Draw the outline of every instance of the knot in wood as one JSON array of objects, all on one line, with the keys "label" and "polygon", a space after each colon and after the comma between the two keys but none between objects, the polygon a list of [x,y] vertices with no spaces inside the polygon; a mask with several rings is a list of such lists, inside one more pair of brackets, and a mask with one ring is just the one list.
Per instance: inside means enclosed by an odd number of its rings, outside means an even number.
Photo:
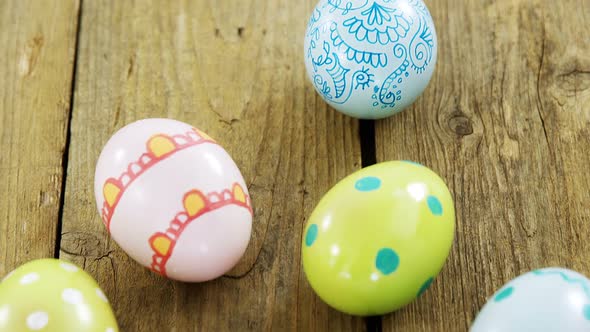
[{"label": "knot in wood", "polygon": [[457,112],[452,114],[448,121],[448,125],[451,130],[455,133],[460,136],[467,136],[473,134],[473,128],[470,119],[461,112]]}]

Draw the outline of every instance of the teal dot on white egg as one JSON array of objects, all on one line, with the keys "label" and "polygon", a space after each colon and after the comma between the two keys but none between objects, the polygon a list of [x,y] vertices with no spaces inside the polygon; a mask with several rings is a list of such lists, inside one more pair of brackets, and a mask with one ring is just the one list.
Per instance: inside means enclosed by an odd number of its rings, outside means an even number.
[{"label": "teal dot on white egg", "polygon": [[514,287],[510,286],[501,290],[494,296],[494,300],[495,302],[499,302],[504,300],[511,296],[514,290]]}]

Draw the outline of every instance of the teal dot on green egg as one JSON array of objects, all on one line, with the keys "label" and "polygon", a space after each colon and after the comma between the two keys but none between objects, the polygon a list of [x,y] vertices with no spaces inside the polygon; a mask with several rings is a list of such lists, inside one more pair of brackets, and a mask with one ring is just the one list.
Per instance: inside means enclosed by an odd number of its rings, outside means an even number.
[{"label": "teal dot on green egg", "polygon": [[408,160],[402,160],[404,163],[409,164],[415,165],[417,166],[421,166],[423,165],[419,163],[414,161]]},{"label": "teal dot on green egg", "polygon": [[433,281],[434,280],[433,277],[429,277],[420,288],[418,293],[417,296],[418,297],[420,296],[429,288]]},{"label": "teal dot on green egg", "polygon": [[311,224],[313,225],[310,225],[307,231],[305,239],[305,243],[308,247],[312,245],[315,241],[317,237],[318,231],[318,226],[315,224]]},{"label": "teal dot on green egg", "polygon": [[356,181],[355,186],[355,188],[359,191],[365,192],[379,189],[381,185],[381,180],[378,178],[373,176],[369,176],[360,179]]},{"label": "teal dot on green egg", "polygon": [[418,166],[422,166],[423,168],[423,165],[417,162],[412,161],[408,160],[403,160],[403,162],[414,165]]},{"label": "teal dot on green egg", "polygon": [[375,264],[378,270],[385,275],[388,275],[396,271],[399,265],[400,260],[398,255],[393,249],[389,248],[381,248],[377,254]]},{"label": "teal dot on green egg", "polygon": [[440,216],[443,214],[443,210],[442,205],[438,198],[434,196],[431,195],[427,197],[427,203],[430,210],[433,215]]}]

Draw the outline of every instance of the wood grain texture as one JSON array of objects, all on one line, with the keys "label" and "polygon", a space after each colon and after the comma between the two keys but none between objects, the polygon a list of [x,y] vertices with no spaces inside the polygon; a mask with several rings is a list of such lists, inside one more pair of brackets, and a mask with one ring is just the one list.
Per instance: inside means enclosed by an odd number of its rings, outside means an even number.
[{"label": "wood grain texture", "polygon": [[[364,320],[344,315],[330,309],[315,296],[302,275],[300,260],[300,243],[305,220],[323,193],[344,176],[361,167],[357,121],[328,109],[306,80],[302,57],[303,33],[314,1],[281,1],[247,0],[235,1],[84,1],[82,11],[78,62],[61,246],[61,256],[81,265],[96,278],[110,298],[123,331],[215,331],[364,330]],[[170,117],[193,124],[219,141],[236,160],[248,184],[255,209],[253,237],[244,259],[230,274],[215,281],[201,284],[185,284],[165,280],[131,260],[109,237],[98,215],[93,196],[94,167],[101,148],[116,130],[135,120],[147,117]]]},{"label": "wood grain texture", "polygon": [[590,174],[587,170],[590,160],[590,45],[586,30],[590,21],[590,4],[586,1],[449,1],[427,1],[436,24],[439,40],[439,57],[434,77],[425,93],[412,108],[387,120],[376,123],[376,142],[377,160],[412,159],[429,166],[444,178],[455,198],[457,216],[456,239],[445,268],[424,296],[403,310],[383,318],[383,331],[466,331],[487,298],[513,277],[535,268],[551,266],[569,267],[589,276],[590,196],[588,189]]},{"label": "wood grain texture", "polygon": [[[82,7],[74,0],[34,1],[0,0],[0,192],[0,275],[31,259],[54,256],[63,182],[66,186],[60,256],[78,263],[96,278],[111,300],[123,331],[365,331],[365,321],[333,311],[313,294],[300,268],[300,245],[304,222],[321,197],[333,184],[360,167],[359,123],[328,108],[305,79],[302,45],[306,21],[316,1],[260,0],[228,1],[85,1]],[[544,1],[508,0],[490,1],[445,0],[427,2],[436,24],[439,40],[439,57],[434,77],[425,93],[410,110],[375,124],[376,160],[412,159],[429,166],[445,179],[455,198],[457,217],[456,239],[447,264],[429,291],[405,309],[382,318],[383,331],[465,331],[492,292],[517,275],[537,267],[562,266],[590,275],[589,213],[590,113],[590,43],[586,31],[590,17],[590,4],[585,0]],[[235,159],[246,179],[256,207],[252,242],[242,262],[228,275],[207,284],[186,284],[165,280],[136,264],[110,239],[99,218],[93,196],[94,167],[102,145],[119,127],[144,117],[171,117],[193,124],[217,139]],[[69,125],[72,77],[76,77],[72,121]],[[78,13],[81,17],[78,54],[75,49]],[[64,156],[68,156],[67,176],[64,180]],[[68,124],[72,133],[68,146]]]},{"label": "wood grain texture", "polygon": [[9,0],[0,2],[0,83],[0,190],[1,194],[0,207],[0,276],[29,260],[44,257],[53,257],[55,249],[56,228],[58,223],[63,171],[62,164],[70,107],[71,82],[73,71],[78,9],[78,1],[31,1]]}]

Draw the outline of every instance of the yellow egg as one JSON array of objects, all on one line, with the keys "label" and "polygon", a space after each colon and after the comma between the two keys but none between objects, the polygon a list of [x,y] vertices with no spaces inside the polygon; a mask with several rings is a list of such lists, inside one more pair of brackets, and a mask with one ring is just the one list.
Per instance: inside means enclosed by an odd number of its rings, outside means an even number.
[{"label": "yellow egg", "polygon": [[54,259],[39,259],[22,265],[6,276],[0,284],[0,332],[40,331],[49,332],[63,332],[67,331],[84,332],[117,332],[118,328],[116,320],[107,298],[94,279],[82,269],[66,261]]}]

